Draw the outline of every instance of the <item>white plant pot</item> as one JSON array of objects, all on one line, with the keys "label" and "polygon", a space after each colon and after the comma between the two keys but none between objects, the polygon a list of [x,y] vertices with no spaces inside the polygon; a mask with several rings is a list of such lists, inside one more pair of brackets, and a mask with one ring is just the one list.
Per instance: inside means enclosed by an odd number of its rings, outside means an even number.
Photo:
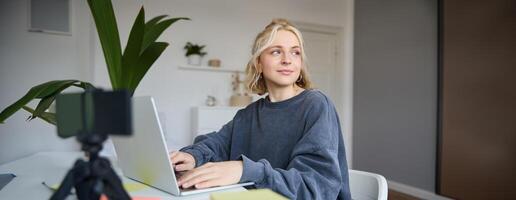
[{"label": "white plant pot", "polygon": [[202,59],[203,58],[199,55],[191,55],[187,57],[188,61],[188,64],[191,65],[197,65],[197,66],[201,65]]}]

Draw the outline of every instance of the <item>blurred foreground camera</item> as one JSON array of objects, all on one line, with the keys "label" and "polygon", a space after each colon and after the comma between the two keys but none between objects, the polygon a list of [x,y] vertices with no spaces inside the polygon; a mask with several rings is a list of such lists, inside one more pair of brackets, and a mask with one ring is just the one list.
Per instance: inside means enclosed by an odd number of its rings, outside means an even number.
[{"label": "blurred foreground camera", "polygon": [[106,195],[110,199],[130,199],[130,197],[123,187],[120,179],[111,167],[109,160],[99,156],[102,145],[109,135],[132,135],[131,99],[128,91],[123,90],[115,91],[88,90],[82,93],[61,94],[56,98],[57,129],[59,137],[66,138],[75,135],[77,139],[81,144],[81,148],[88,156],[87,160],[78,159],[75,163],[72,169],[68,171],[59,188],[51,197],[52,200],[60,200],[65,199],[69,195],[72,188],[75,188],[78,200],[93,199],[99,199],[102,194]]}]

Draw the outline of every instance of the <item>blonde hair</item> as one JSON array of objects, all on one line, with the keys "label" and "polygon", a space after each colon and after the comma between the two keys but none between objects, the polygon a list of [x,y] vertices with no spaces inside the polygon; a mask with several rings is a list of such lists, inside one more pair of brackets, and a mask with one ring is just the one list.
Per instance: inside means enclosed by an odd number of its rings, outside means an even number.
[{"label": "blonde hair", "polygon": [[302,63],[300,75],[295,83],[297,85],[302,88],[307,89],[311,88],[312,83],[309,78],[309,75],[307,71],[306,61],[306,57],[304,49],[304,44],[302,36],[299,30],[291,24],[291,23],[284,19],[273,19],[271,23],[267,25],[263,31],[258,34],[254,42],[252,50],[252,54],[251,58],[248,63],[246,69],[247,78],[246,79],[246,84],[248,91],[262,95],[268,92],[262,73],[258,68],[258,61],[262,52],[269,47],[272,43],[276,35],[279,30],[284,30],[292,32],[297,38],[300,44],[301,51],[301,55]]}]

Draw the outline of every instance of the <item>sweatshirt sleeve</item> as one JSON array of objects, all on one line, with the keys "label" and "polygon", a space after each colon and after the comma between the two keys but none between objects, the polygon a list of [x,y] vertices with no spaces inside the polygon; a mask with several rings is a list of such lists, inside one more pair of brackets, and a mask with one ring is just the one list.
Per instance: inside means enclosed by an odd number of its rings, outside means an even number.
[{"label": "sweatshirt sleeve", "polygon": [[305,129],[303,137],[297,142],[289,159],[289,163],[287,169],[273,168],[267,160],[261,159],[256,161],[252,160],[242,154],[241,156],[243,163],[243,173],[240,182],[255,182],[256,188],[269,188],[291,199],[336,199],[342,185],[340,168],[338,158],[338,143],[341,136],[337,114],[331,103],[323,96],[312,103],[307,111],[307,117],[304,125]]},{"label": "sweatshirt sleeve", "polygon": [[225,161],[229,159],[229,150],[230,140],[233,130],[233,121],[238,117],[238,112],[233,119],[222,127],[219,131],[210,133],[209,134],[197,136],[194,141],[194,144],[180,149],[180,151],[188,153],[192,155],[195,159],[196,163],[196,167],[200,166],[208,162],[212,162]]}]

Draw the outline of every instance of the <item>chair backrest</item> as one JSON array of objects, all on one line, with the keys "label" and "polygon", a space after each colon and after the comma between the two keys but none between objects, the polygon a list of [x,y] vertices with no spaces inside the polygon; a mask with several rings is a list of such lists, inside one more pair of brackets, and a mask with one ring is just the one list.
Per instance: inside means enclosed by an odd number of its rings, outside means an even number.
[{"label": "chair backrest", "polygon": [[388,191],[388,187],[386,179],[381,175],[373,173],[361,171],[353,170],[349,170],[349,179],[350,189],[351,195],[353,200],[387,200]]}]

